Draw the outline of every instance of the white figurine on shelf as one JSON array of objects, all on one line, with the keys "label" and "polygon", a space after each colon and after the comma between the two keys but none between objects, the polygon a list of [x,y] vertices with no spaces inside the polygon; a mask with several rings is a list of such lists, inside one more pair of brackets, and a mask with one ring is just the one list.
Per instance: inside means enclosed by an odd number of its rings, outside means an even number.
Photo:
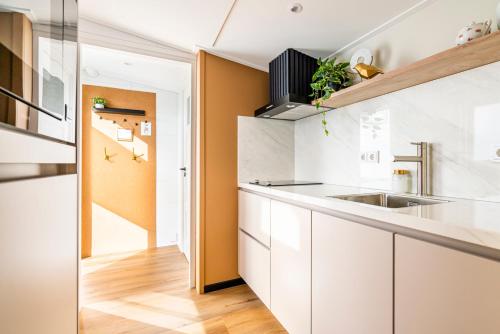
[{"label": "white figurine on shelf", "polygon": [[473,23],[461,29],[456,39],[457,45],[462,45],[467,43],[473,40],[491,33],[491,27],[492,21],[488,20],[480,23]]},{"label": "white figurine on shelf", "polygon": [[498,29],[500,30],[500,1],[497,6],[496,12],[497,24]]}]

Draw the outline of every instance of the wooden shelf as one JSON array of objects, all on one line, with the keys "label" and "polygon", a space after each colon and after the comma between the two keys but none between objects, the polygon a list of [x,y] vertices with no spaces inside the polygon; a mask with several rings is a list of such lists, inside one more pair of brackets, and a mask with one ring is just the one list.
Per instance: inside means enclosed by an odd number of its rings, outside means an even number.
[{"label": "wooden shelf", "polygon": [[145,111],[143,110],[128,109],[120,108],[108,108],[110,107],[100,108],[92,107],[92,110],[96,112],[97,113],[106,113],[110,114],[127,115],[141,116],[145,116]]},{"label": "wooden shelf", "polygon": [[370,80],[366,80],[360,83],[335,93],[327,100],[322,102],[322,106],[333,108],[338,108],[407,88],[438,79],[495,62],[500,61],[500,30],[484,37],[472,41],[464,45],[458,46],[416,62],[410,65],[380,75]]}]

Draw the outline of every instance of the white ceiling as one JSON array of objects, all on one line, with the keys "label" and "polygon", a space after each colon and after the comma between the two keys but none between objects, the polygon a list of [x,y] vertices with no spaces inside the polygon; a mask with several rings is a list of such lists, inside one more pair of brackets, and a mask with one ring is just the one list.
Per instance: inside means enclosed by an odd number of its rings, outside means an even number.
[{"label": "white ceiling", "polygon": [[[295,48],[315,56],[326,56],[375,29],[413,7],[425,2],[424,0],[253,0],[143,0],[79,0],[80,15],[85,18],[171,45],[194,51],[199,47],[241,62],[260,68],[267,68],[267,63],[287,48]],[[289,11],[289,5],[299,1],[303,6],[303,10],[299,15]],[[220,35],[215,46],[214,43],[220,30]]]},{"label": "white ceiling", "polygon": [[140,86],[149,91],[164,90],[178,92],[187,91],[189,93],[191,77],[190,64],[131,53],[94,46],[86,45],[82,45],[80,63],[82,83],[112,85],[113,87],[134,89]]}]

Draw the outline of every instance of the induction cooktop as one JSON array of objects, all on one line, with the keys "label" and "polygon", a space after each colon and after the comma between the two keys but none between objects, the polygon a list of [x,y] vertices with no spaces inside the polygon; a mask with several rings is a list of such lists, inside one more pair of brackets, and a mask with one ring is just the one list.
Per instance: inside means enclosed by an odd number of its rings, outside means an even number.
[{"label": "induction cooktop", "polygon": [[265,181],[255,180],[250,182],[250,184],[258,185],[263,186],[269,187],[288,186],[312,185],[319,185],[323,183],[319,182],[302,181],[292,180],[287,180],[269,181]]}]

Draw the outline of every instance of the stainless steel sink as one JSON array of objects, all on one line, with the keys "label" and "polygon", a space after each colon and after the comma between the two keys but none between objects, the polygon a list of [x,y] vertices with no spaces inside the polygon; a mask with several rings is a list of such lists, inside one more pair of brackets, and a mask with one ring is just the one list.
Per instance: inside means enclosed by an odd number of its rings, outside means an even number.
[{"label": "stainless steel sink", "polygon": [[426,198],[402,195],[396,195],[384,193],[374,193],[372,194],[353,195],[335,196],[330,196],[328,197],[349,201],[382,207],[391,208],[399,208],[416,206],[429,205],[439,204],[443,203],[447,203],[449,201]]}]

